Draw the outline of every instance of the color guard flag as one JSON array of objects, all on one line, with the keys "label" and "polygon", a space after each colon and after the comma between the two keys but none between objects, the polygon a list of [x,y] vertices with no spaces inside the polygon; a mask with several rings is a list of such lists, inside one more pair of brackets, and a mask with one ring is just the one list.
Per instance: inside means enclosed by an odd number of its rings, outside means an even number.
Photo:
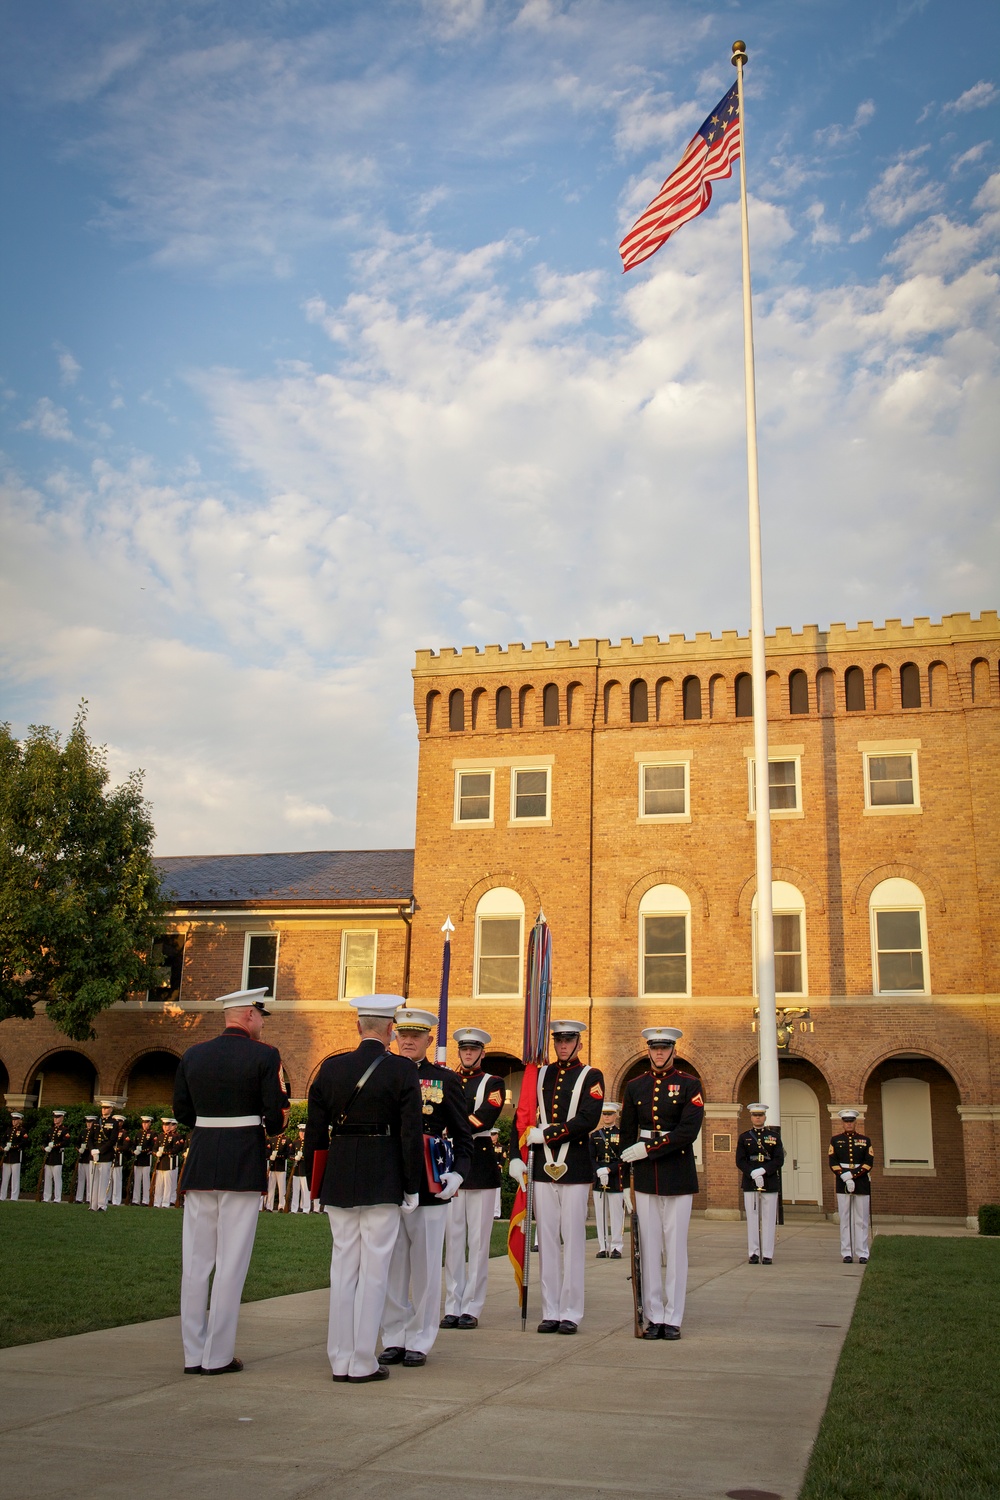
[{"label": "color guard flag", "polygon": [[[508,1232],[508,1255],[514,1274],[519,1300],[522,1293],[524,1280],[525,1258],[528,1253],[527,1237],[531,1230],[526,1222],[527,1214],[527,1196],[525,1190],[519,1187],[512,1207]],[[537,1120],[537,1091],[538,1065],[532,1062],[527,1064],[522,1082],[519,1102],[511,1132],[521,1144],[521,1152],[530,1172],[532,1165],[531,1156],[525,1145],[528,1132]]]},{"label": "color guard flag", "polygon": [[679,164],[663,184],[659,192],[624,238],[619,248],[625,272],[640,264],[655,253],[678,228],[704,211],[712,198],[711,181],[731,177],[732,162],[740,155],[738,87],[735,83],[704,122],[687,147]]}]

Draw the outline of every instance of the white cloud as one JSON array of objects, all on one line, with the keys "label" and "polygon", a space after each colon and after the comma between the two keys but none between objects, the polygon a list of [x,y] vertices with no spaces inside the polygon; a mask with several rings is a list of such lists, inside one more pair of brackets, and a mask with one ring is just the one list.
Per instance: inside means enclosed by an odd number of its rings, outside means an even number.
[{"label": "white cloud", "polygon": [[71,386],[76,383],[83,368],[70,351],[59,344],[55,345],[60,373],[60,383],[65,386]]},{"label": "white cloud", "polygon": [[964,113],[993,104],[1000,96],[995,84],[990,81],[981,80],[961,94],[958,98],[942,105],[942,113]]},{"label": "white cloud", "polygon": [[953,159],[950,169],[952,175],[958,175],[964,167],[978,164],[992,145],[992,141],[983,141],[973,146]]},{"label": "white cloud", "polygon": [[49,397],[43,397],[36,402],[30,417],[19,424],[19,430],[37,432],[39,436],[55,441],[72,442],[74,437],[70,424],[67,409],[57,406]]},{"label": "white cloud", "polygon": [[869,99],[858,105],[851,125],[845,126],[835,123],[814,132],[814,137],[818,144],[832,150],[853,144],[859,139],[861,130],[871,122],[877,110],[874,101]]},{"label": "white cloud", "polygon": [[907,220],[938,207],[944,197],[944,187],[938,182],[927,180],[927,172],[919,163],[919,158],[927,151],[925,146],[900,154],[892,164],[884,170],[878,181],[867,195],[866,206],[872,217],[883,226],[896,228]]}]

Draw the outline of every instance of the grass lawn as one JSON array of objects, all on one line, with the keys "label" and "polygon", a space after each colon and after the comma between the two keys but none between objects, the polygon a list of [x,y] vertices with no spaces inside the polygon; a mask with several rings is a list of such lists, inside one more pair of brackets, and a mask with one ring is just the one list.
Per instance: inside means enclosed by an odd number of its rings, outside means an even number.
[{"label": "grass lawn", "polygon": [[799,1500],[996,1500],[1000,1492],[1000,1240],[878,1236],[874,1247]]}]

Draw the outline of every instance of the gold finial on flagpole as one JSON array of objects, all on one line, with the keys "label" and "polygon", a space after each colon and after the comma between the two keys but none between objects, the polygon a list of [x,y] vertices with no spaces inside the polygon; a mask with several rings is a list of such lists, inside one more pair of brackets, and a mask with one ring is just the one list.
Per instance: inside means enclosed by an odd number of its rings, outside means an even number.
[{"label": "gold finial on flagpole", "polygon": [[736,40],[732,45],[732,65],[737,68],[746,63],[747,59],[746,48],[745,43],[741,40]]}]

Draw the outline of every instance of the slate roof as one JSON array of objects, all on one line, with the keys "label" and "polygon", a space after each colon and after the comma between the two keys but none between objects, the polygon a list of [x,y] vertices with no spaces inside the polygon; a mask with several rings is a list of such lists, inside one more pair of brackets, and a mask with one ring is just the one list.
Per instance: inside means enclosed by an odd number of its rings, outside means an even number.
[{"label": "slate roof", "polygon": [[156,859],[164,898],[179,905],[246,903],[407,903],[413,894],[413,849],[365,850],[163,857]]}]

